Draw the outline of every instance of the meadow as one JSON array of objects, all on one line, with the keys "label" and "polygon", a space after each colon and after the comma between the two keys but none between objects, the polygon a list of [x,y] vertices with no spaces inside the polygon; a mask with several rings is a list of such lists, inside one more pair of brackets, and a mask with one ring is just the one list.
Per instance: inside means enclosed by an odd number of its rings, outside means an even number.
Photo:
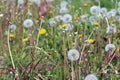
[{"label": "meadow", "polygon": [[120,80],[120,0],[0,0],[0,80]]}]

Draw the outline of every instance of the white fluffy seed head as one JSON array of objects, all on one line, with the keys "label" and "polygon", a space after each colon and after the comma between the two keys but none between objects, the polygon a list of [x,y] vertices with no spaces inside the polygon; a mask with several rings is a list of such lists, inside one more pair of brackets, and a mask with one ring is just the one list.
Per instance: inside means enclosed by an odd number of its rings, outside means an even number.
[{"label": "white fluffy seed head", "polygon": [[63,13],[62,14],[69,12],[68,11],[67,7],[62,7],[61,9],[60,7],[59,13]]},{"label": "white fluffy seed head", "polygon": [[85,80],[98,80],[98,78],[93,74],[88,74],[85,78]]},{"label": "white fluffy seed head", "polygon": [[9,28],[10,28],[11,32],[15,31],[16,29],[16,25],[15,24],[11,24]]},{"label": "white fluffy seed head", "polygon": [[106,52],[110,50],[114,50],[115,49],[115,45],[113,44],[108,44],[105,46],[105,50]]},{"label": "white fluffy seed head", "polygon": [[69,14],[65,14],[62,19],[63,22],[66,23],[72,22],[72,16]]},{"label": "white fluffy seed head", "polygon": [[33,26],[33,21],[31,19],[27,19],[23,22],[23,26],[26,28],[29,28]]},{"label": "white fluffy seed head", "polygon": [[24,4],[24,0],[18,0],[18,5]]},{"label": "white fluffy seed head", "polygon": [[90,9],[90,13],[93,15],[99,15],[100,11],[100,7],[98,6],[92,6]]},{"label": "white fluffy seed head", "polygon": [[68,59],[72,61],[77,61],[79,59],[80,55],[79,51],[75,49],[70,49],[68,52]]}]

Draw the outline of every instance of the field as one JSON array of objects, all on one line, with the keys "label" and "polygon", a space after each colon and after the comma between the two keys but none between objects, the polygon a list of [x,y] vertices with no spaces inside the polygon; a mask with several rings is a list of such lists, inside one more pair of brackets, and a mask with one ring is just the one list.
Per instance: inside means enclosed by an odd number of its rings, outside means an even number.
[{"label": "field", "polygon": [[0,80],[120,80],[120,0],[0,0]]}]

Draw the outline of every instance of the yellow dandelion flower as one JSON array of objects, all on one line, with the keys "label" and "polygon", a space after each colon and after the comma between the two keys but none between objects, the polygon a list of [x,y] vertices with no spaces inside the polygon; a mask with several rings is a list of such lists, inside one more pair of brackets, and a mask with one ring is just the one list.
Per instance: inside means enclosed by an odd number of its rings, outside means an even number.
[{"label": "yellow dandelion flower", "polygon": [[22,42],[28,42],[29,39],[28,38],[24,38],[23,37]]},{"label": "yellow dandelion flower", "polygon": [[43,19],[41,18],[39,18],[39,21],[43,21]]},{"label": "yellow dandelion flower", "polygon": [[40,29],[39,33],[40,35],[44,35],[46,33],[46,29],[42,28],[43,29]]},{"label": "yellow dandelion flower", "polygon": [[120,34],[120,29],[116,32],[119,34]]},{"label": "yellow dandelion flower", "polygon": [[117,47],[117,52],[119,52],[120,51],[120,47]]},{"label": "yellow dandelion flower", "polygon": [[4,6],[0,4],[0,9],[4,8]]},{"label": "yellow dandelion flower", "polygon": [[9,34],[9,38],[14,38],[15,37],[14,34]]},{"label": "yellow dandelion flower", "polygon": [[54,12],[51,10],[50,9],[49,14],[52,14]]},{"label": "yellow dandelion flower", "polygon": [[75,42],[72,42],[72,46],[76,45],[75,44]]},{"label": "yellow dandelion flower", "polygon": [[84,35],[81,34],[79,34],[78,37],[80,38]]},{"label": "yellow dandelion flower", "polygon": [[90,15],[88,14],[84,14],[88,17]]},{"label": "yellow dandelion flower", "polygon": [[64,28],[68,25],[66,24],[61,25],[62,28]]},{"label": "yellow dandelion flower", "polygon": [[34,4],[32,2],[28,2],[28,6],[32,6]]},{"label": "yellow dandelion flower", "polygon": [[86,3],[83,4],[84,7],[88,7],[88,4]]},{"label": "yellow dandelion flower", "polygon": [[87,40],[88,43],[94,43],[94,40],[92,39]]},{"label": "yellow dandelion flower", "polygon": [[76,14],[73,16],[75,21],[76,19],[77,21],[77,15]]},{"label": "yellow dandelion flower", "polygon": [[99,26],[99,24],[100,23],[96,22],[95,21],[94,26]]}]

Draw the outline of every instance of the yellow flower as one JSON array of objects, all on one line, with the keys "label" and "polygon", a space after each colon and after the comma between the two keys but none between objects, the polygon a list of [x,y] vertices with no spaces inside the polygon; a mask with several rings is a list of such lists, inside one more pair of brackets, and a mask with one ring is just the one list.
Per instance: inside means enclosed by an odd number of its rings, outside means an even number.
[{"label": "yellow flower", "polygon": [[87,40],[88,43],[94,43],[94,40],[92,39]]},{"label": "yellow flower", "polygon": [[117,52],[119,52],[120,51],[120,47],[117,47]]},{"label": "yellow flower", "polygon": [[52,14],[54,12],[51,10],[50,9],[49,14]]},{"label": "yellow flower", "polygon": [[81,38],[82,36],[82,34],[79,34],[78,37]]},{"label": "yellow flower", "polygon": [[96,22],[95,21],[94,26],[99,26],[99,24],[100,23]]},{"label": "yellow flower", "polygon": [[86,3],[84,3],[83,6],[86,7],[89,5]]},{"label": "yellow flower", "polygon": [[34,4],[32,2],[28,2],[28,6],[32,6]]},{"label": "yellow flower", "polygon": [[11,38],[14,38],[15,37],[14,34],[9,34],[10,39]]},{"label": "yellow flower", "polygon": [[43,29],[40,29],[39,33],[40,35],[44,35],[46,33],[46,29],[42,28]]},{"label": "yellow flower", "polygon": [[43,21],[43,19],[41,18],[39,18],[39,21]]},{"label": "yellow flower", "polygon": [[72,46],[76,45],[75,44],[75,42],[72,42]]},{"label": "yellow flower", "polygon": [[24,38],[23,37],[22,42],[28,42],[29,39],[28,38]]},{"label": "yellow flower", "polygon": [[120,34],[120,29],[116,32],[119,34]]},{"label": "yellow flower", "polygon": [[0,4],[0,9],[4,8],[4,6]]},{"label": "yellow flower", "polygon": [[88,14],[84,14],[88,17],[90,15]]},{"label": "yellow flower", "polygon": [[64,28],[68,25],[66,24],[61,25],[62,28]]},{"label": "yellow flower", "polygon": [[77,20],[77,15],[75,13],[74,18],[74,20]]}]

